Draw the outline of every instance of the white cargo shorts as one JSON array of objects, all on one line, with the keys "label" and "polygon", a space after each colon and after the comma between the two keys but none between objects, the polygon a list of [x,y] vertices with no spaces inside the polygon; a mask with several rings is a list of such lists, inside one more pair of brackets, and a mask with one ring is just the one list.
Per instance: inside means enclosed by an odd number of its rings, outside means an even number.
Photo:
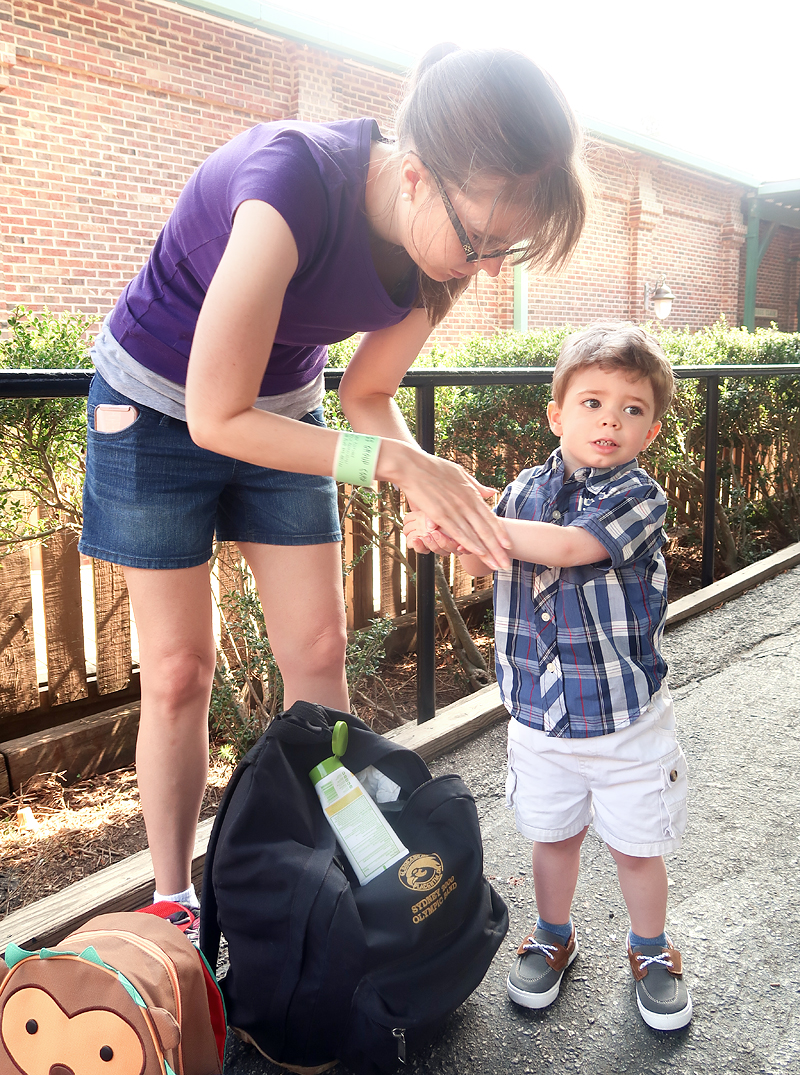
[{"label": "white cargo shorts", "polygon": [[558,842],[576,835],[592,822],[598,835],[612,848],[635,857],[657,857],[679,848],[686,827],[688,778],[685,758],[676,738],[674,711],[669,691],[665,687],[652,698],[650,706],[631,725],[617,732],[589,738],[557,738],[531,728],[512,718],[509,723],[506,804],[514,809],[517,828],[528,839],[539,842]]}]

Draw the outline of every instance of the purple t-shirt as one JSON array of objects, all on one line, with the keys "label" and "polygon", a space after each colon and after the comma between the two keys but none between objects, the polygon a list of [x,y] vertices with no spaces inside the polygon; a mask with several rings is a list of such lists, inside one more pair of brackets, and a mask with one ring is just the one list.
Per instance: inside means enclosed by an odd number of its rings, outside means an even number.
[{"label": "purple t-shirt", "polygon": [[399,306],[392,301],[376,274],[371,255],[365,204],[365,188],[372,140],[381,137],[375,121],[363,118],[324,124],[277,122],[255,126],[215,151],[190,178],[140,274],[124,289],[109,320],[112,335],[138,363],[176,383],[185,385],[188,360],[199,311],[228,241],[236,208],[248,198],[267,202],[279,212],[292,231],[299,253],[298,267],[286,293],[274,343],[259,395],[278,395],[312,382],[327,361],[327,344],[345,339],[359,331],[369,331],[396,324],[407,315],[417,295],[415,278]]}]

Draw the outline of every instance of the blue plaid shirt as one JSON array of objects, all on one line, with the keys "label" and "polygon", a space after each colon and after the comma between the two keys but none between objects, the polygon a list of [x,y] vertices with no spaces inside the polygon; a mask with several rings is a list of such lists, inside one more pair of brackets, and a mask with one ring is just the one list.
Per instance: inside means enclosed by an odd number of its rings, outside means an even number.
[{"label": "blue plaid shirt", "polygon": [[555,568],[514,560],[510,569],[495,573],[494,594],[497,676],[503,701],[513,718],[553,736],[575,738],[607,734],[626,727],[640,715],[663,682],[667,668],[660,649],[667,608],[667,576],[662,552],[667,499],[659,486],[634,461],[611,469],[580,468],[567,481],[559,448],[541,466],[525,471],[506,489],[496,510],[499,516],[583,527],[604,546],[610,559],[599,563],[568,568]]}]

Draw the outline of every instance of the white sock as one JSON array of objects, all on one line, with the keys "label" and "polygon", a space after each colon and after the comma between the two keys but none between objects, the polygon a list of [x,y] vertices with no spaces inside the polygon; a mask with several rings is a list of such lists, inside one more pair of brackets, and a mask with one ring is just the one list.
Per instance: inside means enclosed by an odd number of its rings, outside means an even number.
[{"label": "white sock", "polygon": [[178,893],[168,895],[160,893],[156,888],[153,897],[153,903],[165,901],[182,904],[192,910],[198,911],[200,906],[196,893],[194,884],[190,883],[189,887],[185,890]]}]

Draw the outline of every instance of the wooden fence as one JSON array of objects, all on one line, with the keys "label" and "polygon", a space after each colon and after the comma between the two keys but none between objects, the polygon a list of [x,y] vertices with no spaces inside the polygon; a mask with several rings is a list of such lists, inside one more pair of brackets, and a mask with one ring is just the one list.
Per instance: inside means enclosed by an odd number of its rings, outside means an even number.
[{"label": "wooden fence", "polygon": [[[84,563],[84,572],[91,572],[91,585],[82,587],[92,607],[95,645],[85,638],[80,559],[75,531],[64,530],[48,538],[43,545],[16,549],[0,561],[0,742],[135,699],[139,690],[129,601],[121,569],[99,560]],[[400,515],[399,494],[383,482],[374,492],[372,507],[350,499],[351,487],[340,488],[340,510],[345,513],[343,552],[348,629],[356,631],[377,616],[397,619],[415,613],[414,553],[408,553],[409,572],[403,560],[404,544],[394,520]],[[719,461],[727,478],[718,484],[717,500],[733,516],[737,497],[753,501],[772,495],[762,476],[774,469],[769,450],[722,449]],[[667,489],[678,525],[698,529],[702,516],[702,482],[656,472],[656,477]],[[491,578],[475,580],[463,574],[455,557],[444,569],[456,598],[490,587]],[[215,568],[221,594],[235,589],[238,552],[233,546],[220,549]],[[515,458],[508,460],[510,472],[528,464]],[[36,619],[44,623],[38,638],[34,625]],[[87,661],[87,650],[96,649],[96,659]],[[223,649],[227,632],[221,630]]]},{"label": "wooden fence", "polygon": [[[105,562],[84,560],[83,571],[91,572],[91,587],[81,584],[82,565],[75,531],[63,529],[40,546],[20,547],[0,560],[0,742],[34,731],[41,731],[90,712],[113,707],[138,695],[138,680],[129,600],[121,568]],[[359,500],[351,503],[349,486],[340,491],[340,507],[345,510],[343,551],[348,629],[357,630],[377,616],[396,619],[416,611],[414,579],[392,549],[404,554],[404,543],[392,517],[399,513],[398,493],[382,482],[372,510]],[[237,589],[239,551],[232,545],[219,548],[214,571],[222,594]],[[461,596],[490,585],[490,579],[476,580],[464,575],[455,557],[448,572],[454,595]],[[93,604],[94,648],[86,636],[83,591]],[[34,628],[40,618],[44,625],[43,634]],[[226,632],[221,629],[221,642],[225,648]],[[413,569],[414,554],[408,554]],[[41,613],[34,615],[37,602]]]}]

